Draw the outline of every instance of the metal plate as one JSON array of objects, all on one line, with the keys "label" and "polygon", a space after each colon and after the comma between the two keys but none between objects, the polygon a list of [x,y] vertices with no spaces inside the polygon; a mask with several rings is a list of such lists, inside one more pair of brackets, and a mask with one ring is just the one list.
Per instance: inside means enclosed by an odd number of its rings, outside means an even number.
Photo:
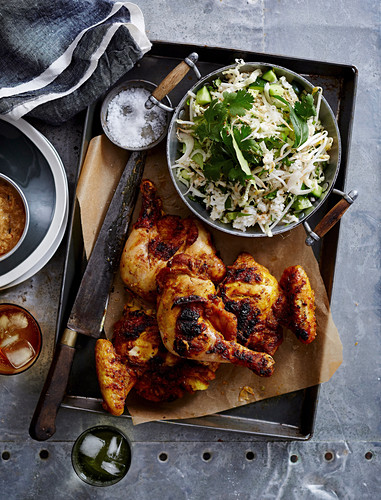
[{"label": "metal plate", "polygon": [[[304,76],[311,82],[324,88],[324,94],[337,119],[342,143],[341,168],[335,185],[337,189],[344,190],[357,81],[357,71],[355,67],[318,61],[289,58],[272,55],[201,46],[172,44],[156,42],[150,52],[127,75],[129,79],[148,79],[158,84],[179,61],[195,50],[199,55],[199,67],[201,74],[205,75],[231,63],[237,59],[252,60],[283,66]],[[193,419],[165,423],[248,433],[253,435],[274,437],[281,439],[307,440],[312,437],[319,390],[319,386],[310,388],[257,402],[214,415]],[[94,357],[94,340],[80,336],[71,374],[63,407],[94,412],[102,412],[100,393],[96,377]],[[81,237],[79,227],[78,211],[74,209],[68,256],[66,262],[61,298],[59,321],[57,331],[61,330],[63,318],[69,302],[70,291],[81,267]],[[322,244],[314,246],[315,255],[319,262],[323,279],[330,299],[334,276],[336,252],[340,225],[338,223],[324,238]],[[99,117],[100,104],[88,110],[83,141],[82,161],[86,150],[89,140],[102,132]],[[171,101],[176,106],[185,93],[197,80],[191,72],[170,94]],[[331,196],[310,220],[311,227],[332,207],[336,200]],[[126,412],[121,418],[130,418]]]}]

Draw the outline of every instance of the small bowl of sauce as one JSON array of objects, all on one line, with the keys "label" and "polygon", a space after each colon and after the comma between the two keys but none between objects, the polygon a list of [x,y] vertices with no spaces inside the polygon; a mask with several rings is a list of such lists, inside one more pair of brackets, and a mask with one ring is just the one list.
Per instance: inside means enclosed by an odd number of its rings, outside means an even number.
[{"label": "small bowl of sauce", "polygon": [[22,243],[27,233],[29,225],[29,210],[26,198],[19,186],[11,179],[3,174],[0,174],[0,261],[6,259],[16,251]]},{"label": "small bowl of sauce", "polygon": [[42,340],[41,330],[36,320],[27,310],[20,306],[12,304],[6,303],[0,305],[0,374],[7,375],[11,375],[20,373],[31,367],[37,359],[41,350]]}]

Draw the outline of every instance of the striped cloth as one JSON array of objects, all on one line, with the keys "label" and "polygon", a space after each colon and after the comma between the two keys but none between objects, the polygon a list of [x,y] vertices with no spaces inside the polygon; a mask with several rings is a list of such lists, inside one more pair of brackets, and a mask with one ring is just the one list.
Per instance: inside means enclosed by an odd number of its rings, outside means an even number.
[{"label": "striped cloth", "polygon": [[130,2],[110,0],[29,0],[8,0],[1,3],[0,12],[0,114],[16,119],[26,115],[38,118],[52,124],[62,123],[95,101],[125,73],[152,47],[146,35],[143,15],[138,6]]}]

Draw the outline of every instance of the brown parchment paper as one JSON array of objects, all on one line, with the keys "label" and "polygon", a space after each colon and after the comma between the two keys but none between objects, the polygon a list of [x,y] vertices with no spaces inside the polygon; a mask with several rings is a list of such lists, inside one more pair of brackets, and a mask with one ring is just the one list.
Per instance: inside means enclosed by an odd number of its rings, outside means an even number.
[{"label": "brown parchment paper", "polygon": [[[258,377],[248,369],[222,363],[207,391],[200,391],[171,403],[150,403],[130,393],[126,404],[135,424],[160,419],[181,419],[204,416],[267,398],[295,391],[328,381],[342,362],[342,345],[331,315],[328,299],[318,265],[311,248],[305,245],[305,231],[301,225],[291,231],[271,238],[256,238],[234,237],[212,229],[211,231],[215,245],[226,265],[231,265],[241,251],[250,252],[259,263],[267,267],[278,280],[286,267],[298,264],[304,266],[315,292],[318,332],[317,337],[311,345],[302,345],[291,332],[285,330],[283,343],[275,354],[275,373],[269,378]],[[90,252],[101,222],[128,156],[127,152],[116,147],[102,135],[91,140],[82,171],[78,189],[86,251]],[[189,211],[178,195],[169,176],[164,147],[160,146],[150,151],[147,157],[143,178],[149,178],[154,182],[163,201],[164,210],[169,213],[187,216]],[[105,325],[106,336],[111,339],[113,324],[120,318],[127,295],[117,272],[109,303]],[[141,205],[140,194],[131,222],[136,220]]]}]

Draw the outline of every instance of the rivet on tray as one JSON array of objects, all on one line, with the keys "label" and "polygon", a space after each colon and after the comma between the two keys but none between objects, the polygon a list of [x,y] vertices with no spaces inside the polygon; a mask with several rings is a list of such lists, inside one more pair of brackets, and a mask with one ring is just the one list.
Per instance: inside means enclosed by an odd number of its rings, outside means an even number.
[{"label": "rivet on tray", "polygon": [[211,453],[209,452],[204,452],[202,456],[202,459],[205,461],[210,461],[212,457]]},{"label": "rivet on tray", "polygon": [[166,462],[168,460],[168,456],[167,453],[163,452],[159,454],[158,457],[161,462]]},{"label": "rivet on tray", "polygon": [[39,454],[40,458],[44,460],[48,459],[49,457],[49,451],[45,449],[42,449]]},{"label": "rivet on tray", "polygon": [[334,458],[334,454],[330,451],[327,451],[324,456],[324,458],[327,462],[331,462]]},{"label": "rivet on tray", "polygon": [[5,461],[10,459],[10,452],[6,451],[5,450],[2,454],[2,459],[5,460]]},{"label": "rivet on tray", "polygon": [[365,453],[365,459],[367,460],[371,460],[373,457],[374,456],[372,451],[369,451]]},{"label": "rivet on tray", "polygon": [[299,459],[297,455],[294,454],[290,456],[290,461],[293,463],[297,463]]},{"label": "rivet on tray", "polygon": [[255,459],[255,455],[254,452],[250,451],[247,451],[246,454],[246,459],[249,461],[251,461]]}]

